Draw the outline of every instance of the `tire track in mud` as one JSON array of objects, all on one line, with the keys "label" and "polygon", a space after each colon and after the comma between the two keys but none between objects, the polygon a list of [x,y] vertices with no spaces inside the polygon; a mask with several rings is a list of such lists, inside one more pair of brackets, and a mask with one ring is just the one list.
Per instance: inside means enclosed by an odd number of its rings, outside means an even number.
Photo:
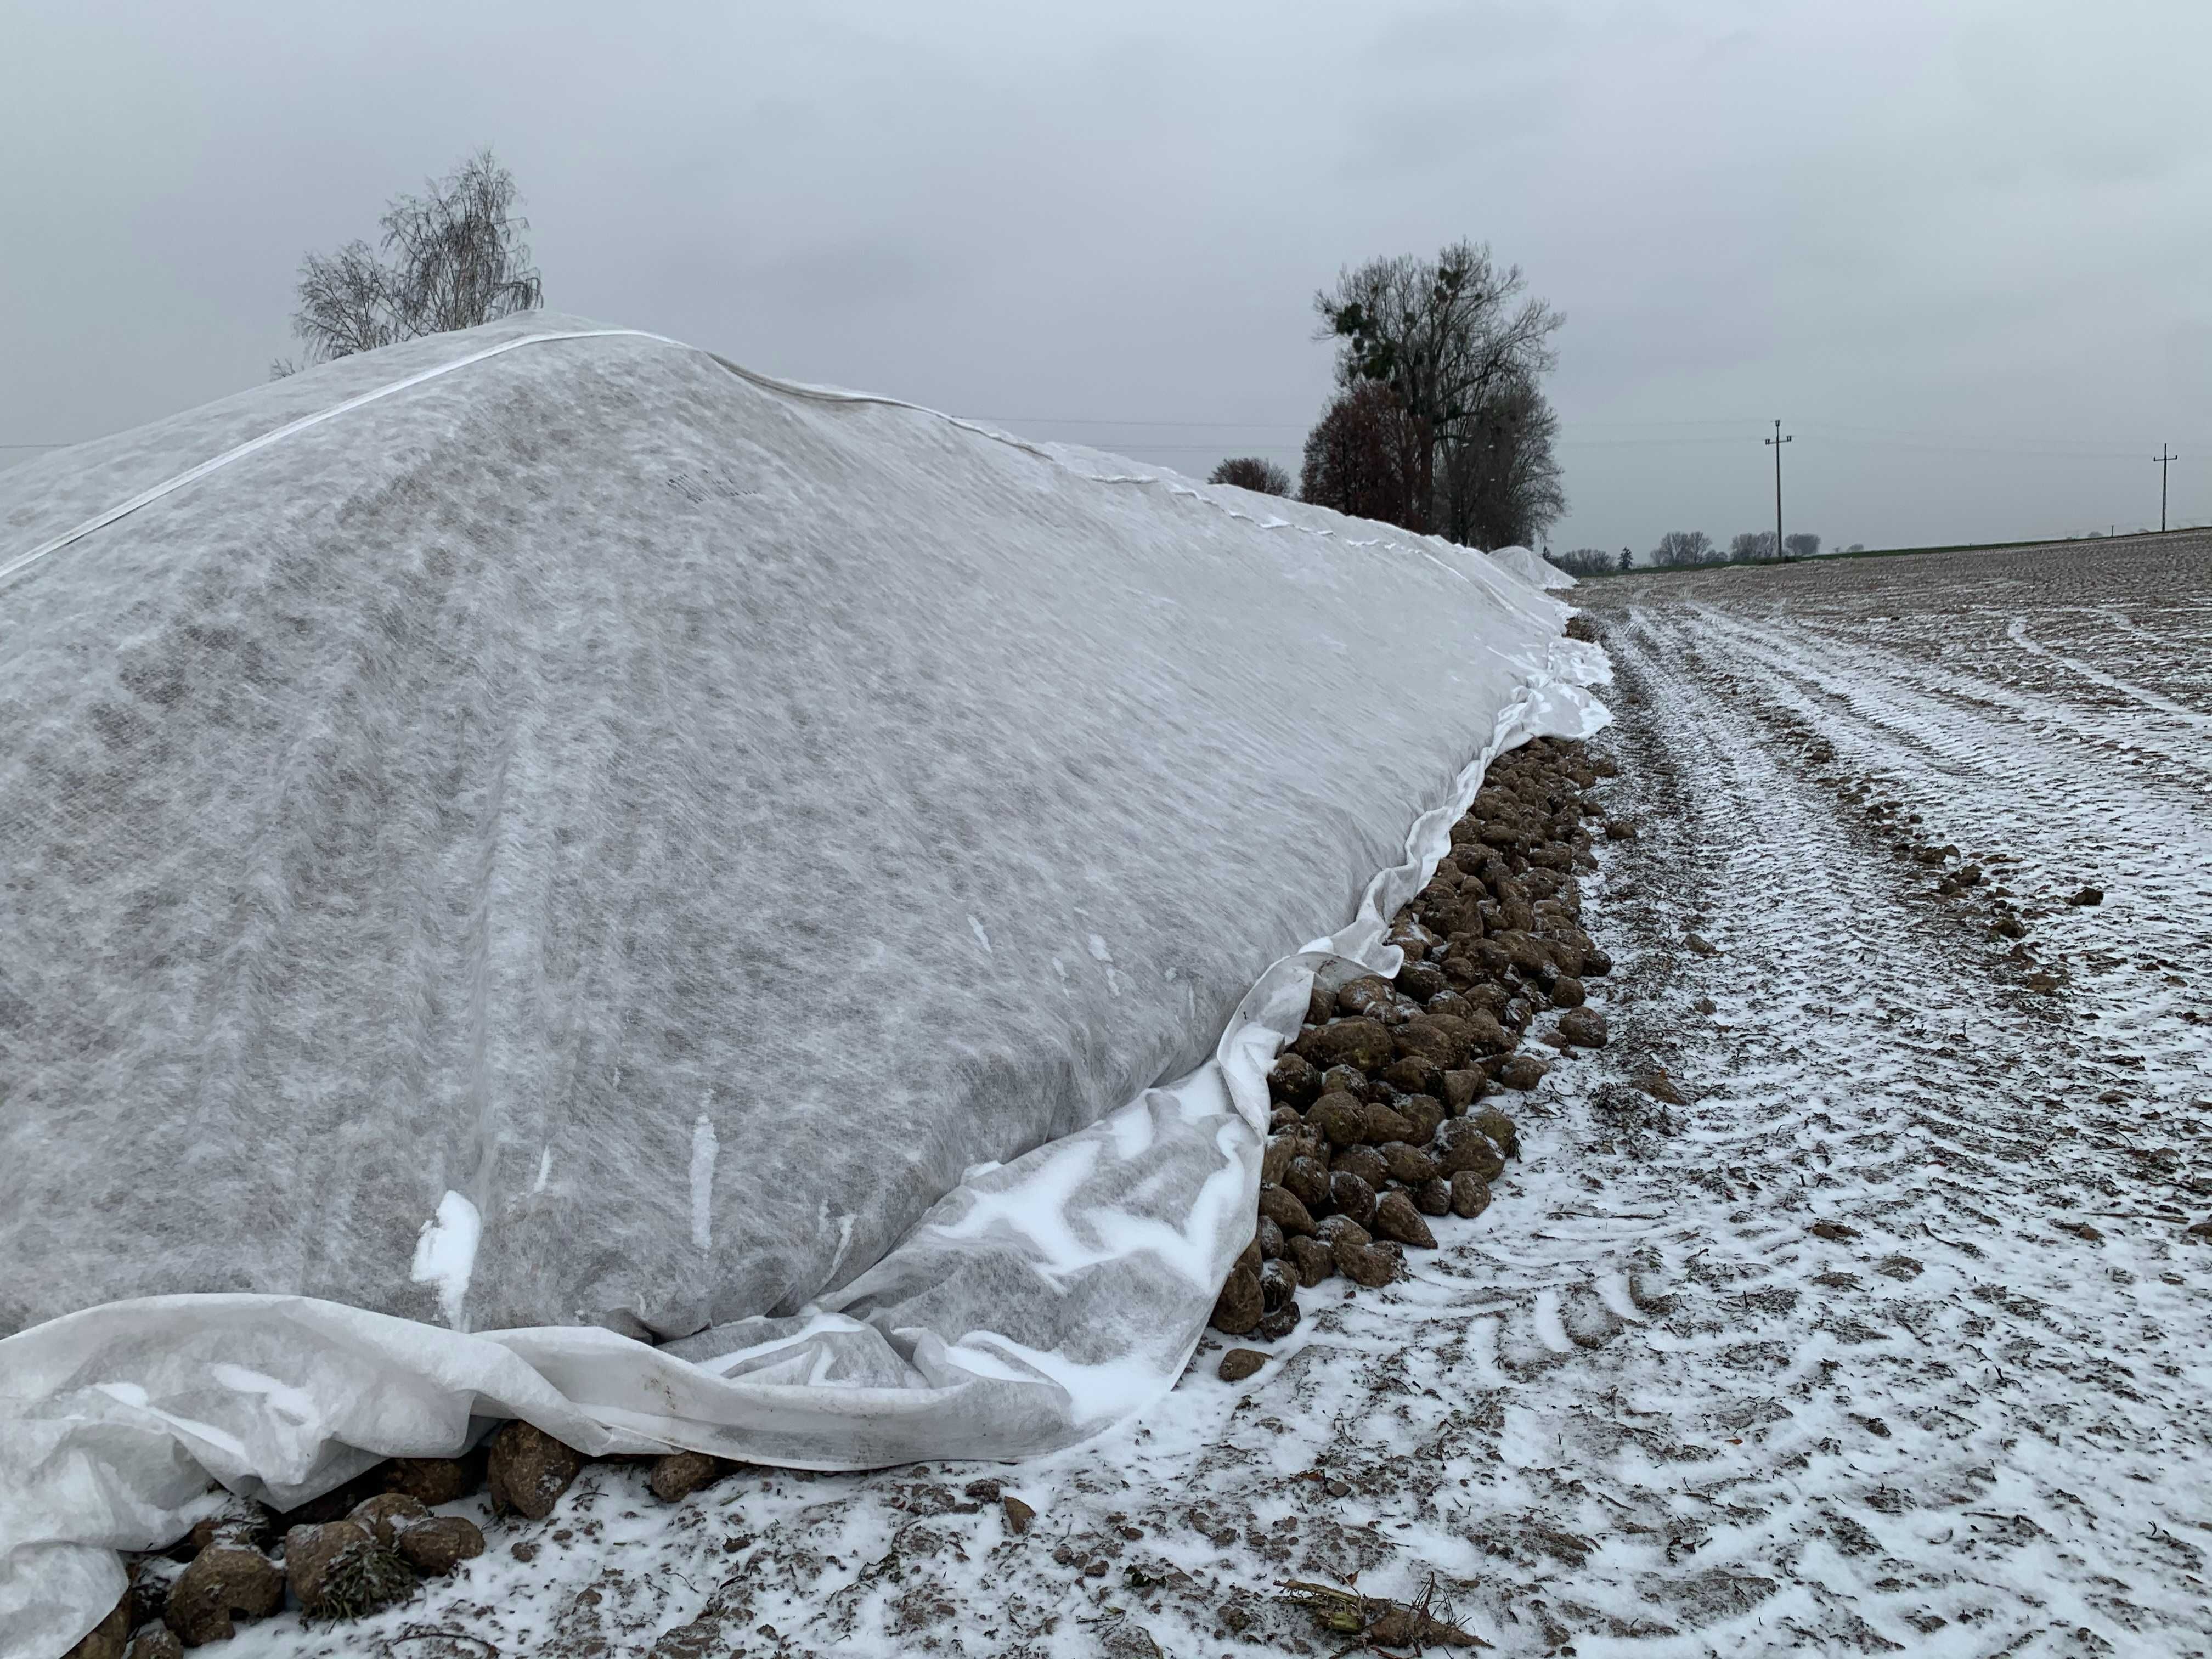
[{"label": "tire track in mud", "polygon": [[[2030,939],[2006,952],[2014,989],[2028,968],[2048,967],[2068,981],[2063,1000],[2015,999],[2046,1017],[2053,1045],[2099,1092],[2139,1096],[2152,1121],[2212,1091],[2203,1032],[2212,1021],[2212,999],[2180,970],[2196,970],[2212,908],[2212,798],[2185,785],[2111,773],[2093,769],[2095,752],[1971,711],[1948,709],[1914,692],[1891,658],[1873,660],[1863,641],[1851,665],[1777,641],[1774,629],[1699,608],[1697,621],[1725,640],[1733,677],[1768,670],[1744,700],[1767,719],[1793,721],[1836,752],[1843,771],[1856,770],[1883,795],[1913,808],[1933,841],[1954,833],[1972,860],[2006,859],[2002,879],[2022,888]],[[2176,1197],[2212,1196],[2204,1153],[2182,1149]],[[2087,876],[2102,884],[2103,902],[2092,909],[2062,902]],[[1847,699],[1820,692],[1849,669],[1858,676]]]},{"label": "tire track in mud", "polygon": [[[1899,892],[1861,824],[1838,815],[1765,713],[1790,690],[1705,616],[1639,612],[1609,641],[1621,680],[1627,775],[1649,791],[1646,836],[1612,896],[1646,889],[1637,913],[1662,967],[1626,966],[1674,1005],[1701,986],[1714,1002],[1715,1048],[1686,1133],[1712,1158],[1705,1188],[1739,1207],[1705,1214],[1710,1239],[1692,1275],[1767,1318],[1747,1321],[1721,1363],[1754,1346],[1790,1353],[1769,1402],[1784,1413],[1764,1437],[1775,1468],[1733,1487],[1738,1504],[1763,1513],[1764,1546],[1738,1558],[1741,1571],[1774,1573],[1776,1603],[1803,1595],[1806,1613],[1774,1616],[1820,1647],[1926,1646],[1942,1630],[1978,1652],[2123,1650],[2148,1632],[2201,1647],[2203,1528],[2183,1481],[2173,1503],[2144,1502],[2172,1458],[2201,1473],[2208,1459],[2188,1393],[2203,1383],[2203,1314],[2179,1292],[2205,1284],[2170,1221],[2122,1243],[2057,1232],[2081,1175],[2075,1116],[2099,1080],[2054,1043],[2051,1014],[1993,1003],[1981,941]],[[2196,1526],[2196,1543],[2142,1546],[2115,1537],[2114,1512],[2138,1514],[2146,1540]],[[1669,912],[1723,945],[1718,958],[1681,954]],[[2112,1190],[2140,1197],[2119,1160],[2108,1160]],[[1793,713],[1814,719],[1819,704],[1799,696]],[[1671,1010],[1650,1011],[1662,1042]]]}]

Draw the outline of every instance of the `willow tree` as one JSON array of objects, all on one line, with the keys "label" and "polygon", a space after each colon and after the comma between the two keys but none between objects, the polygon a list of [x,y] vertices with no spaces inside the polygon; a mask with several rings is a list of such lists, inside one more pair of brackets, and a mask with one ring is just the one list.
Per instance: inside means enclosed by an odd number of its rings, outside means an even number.
[{"label": "willow tree", "polygon": [[[447,176],[427,183],[424,194],[394,197],[381,217],[379,246],[356,240],[329,256],[311,252],[301,262],[292,330],[302,343],[306,362],[323,362],[428,334],[465,328],[543,305],[543,283],[524,238],[529,222],[520,215],[520,196],[512,174],[487,148],[465,159]],[[287,374],[300,365],[279,361],[273,372]]]}]

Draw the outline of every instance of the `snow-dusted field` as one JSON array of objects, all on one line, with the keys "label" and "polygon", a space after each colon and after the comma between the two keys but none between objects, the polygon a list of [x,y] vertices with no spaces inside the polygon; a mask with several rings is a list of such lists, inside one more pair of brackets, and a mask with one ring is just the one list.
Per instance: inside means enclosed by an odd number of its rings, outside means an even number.
[{"label": "snow-dusted field", "polygon": [[[1318,1307],[1256,1378],[1224,1385],[1204,1351],[1176,1394],[1139,1422],[1073,1452],[1023,1467],[940,1466],[853,1476],[742,1474],[669,1510],[646,1494],[641,1466],[591,1468],[547,1523],[492,1525],[489,1553],[455,1580],[361,1626],[303,1629],[293,1615],[242,1628],[230,1655],[1002,1654],[1334,1654],[1345,1644],[1280,1599],[1279,1580],[1324,1578],[1407,1598],[1430,1583],[1462,1624],[1505,1653],[2192,1654],[2212,1650],[2212,1241],[2185,1231],[2211,1212],[2212,542],[1917,557],[1592,584],[1576,594],[1607,627],[1616,666],[1613,808],[1641,828],[1605,848],[1584,921],[1619,964],[1602,988],[1612,1047],[1561,1064],[1522,1111],[1526,1154],[1479,1222],[1444,1220],[1408,1284]],[[984,1479],[1035,1507],[1026,1534],[1011,1531]],[[2000,887],[2026,927],[2019,943],[1990,930]],[[1933,883],[1969,861],[1985,879],[1948,897]],[[2087,883],[2104,890],[2096,908],[2062,902]]]}]

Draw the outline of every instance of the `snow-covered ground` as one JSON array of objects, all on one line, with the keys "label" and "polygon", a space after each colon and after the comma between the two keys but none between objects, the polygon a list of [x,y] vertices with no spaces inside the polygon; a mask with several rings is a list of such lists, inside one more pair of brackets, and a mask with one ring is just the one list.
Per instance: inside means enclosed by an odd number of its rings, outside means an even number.
[{"label": "snow-covered ground", "polygon": [[[242,1628],[230,1655],[1035,1654],[1337,1653],[1346,1643],[1284,1602],[1279,1581],[1322,1578],[1410,1598],[1434,1579],[1438,1607],[1506,1654],[2212,1652],[2212,1244],[2184,1231],[2212,1212],[2212,1008],[2202,958],[2212,936],[2212,547],[2170,544],[1876,561],[1587,585],[1618,672],[1612,809],[1639,833],[1607,844],[1584,921],[1619,963],[1603,990],[1612,1046],[1563,1063],[1522,1110],[1525,1152],[1480,1221],[1443,1221],[1407,1284],[1319,1305],[1257,1377],[1223,1384],[1209,1349],[1165,1403],[1102,1441],[1023,1467],[935,1466],[854,1476],[743,1473],[671,1510],[648,1497],[641,1465],[592,1466],[545,1523],[488,1525],[491,1550],[459,1578],[360,1626],[303,1629],[293,1615]],[[978,1480],[997,1480],[1037,1512],[1020,1535]],[[1992,888],[2008,889],[2027,939],[1993,934]],[[1932,883],[1968,860],[1987,878],[1949,898]],[[2086,883],[2105,892],[2094,908],[2062,902]],[[1897,847],[1957,848],[1941,867]]]}]

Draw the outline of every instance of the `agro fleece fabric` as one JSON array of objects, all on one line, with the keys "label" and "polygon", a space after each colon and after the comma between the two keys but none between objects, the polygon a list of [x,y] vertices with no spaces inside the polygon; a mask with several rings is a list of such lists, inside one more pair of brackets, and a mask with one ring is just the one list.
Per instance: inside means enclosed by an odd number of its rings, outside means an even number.
[{"label": "agro fleece fabric", "polygon": [[1564,591],[1579,586],[1577,579],[1567,571],[1555,566],[1526,546],[1516,544],[1491,550],[1487,556],[1524,581],[1548,592]]},{"label": "agro fleece fabric", "polygon": [[694,1449],[818,1468],[1033,1454],[1093,1434],[1170,1386],[1251,1224],[1269,1060],[1298,1023],[1313,975],[1397,965],[1382,921],[1426,878],[1491,755],[1533,735],[1595,731],[1596,656],[1558,638],[1566,609],[1471,550],[1091,453],[1032,445],[891,401],[778,383],[658,337],[541,313],[347,359],[0,475],[0,1656],[47,1659],[98,1620],[124,1585],[116,1551],[166,1545],[205,1508],[209,1482],[288,1505],[387,1455],[453,1453],[490,1418],[520,1415],[589,1452]]}]

